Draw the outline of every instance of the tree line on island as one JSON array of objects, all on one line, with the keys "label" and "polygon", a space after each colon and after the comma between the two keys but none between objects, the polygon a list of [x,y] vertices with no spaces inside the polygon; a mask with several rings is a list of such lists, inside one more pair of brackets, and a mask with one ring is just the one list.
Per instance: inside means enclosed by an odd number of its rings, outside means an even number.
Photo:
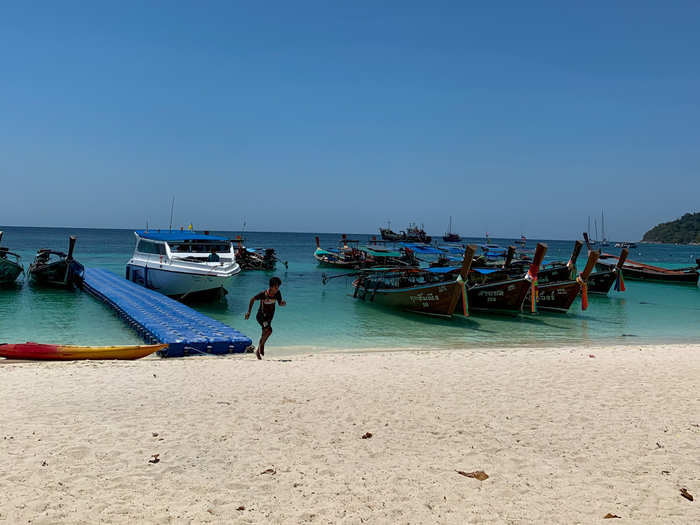
[{"label": "tree line on island", "polygon": [[657,243],[692,244],[700,244],[700,212],[698,213],[687,213],[677,220],[659,224],[645,233],[641,242]]}]

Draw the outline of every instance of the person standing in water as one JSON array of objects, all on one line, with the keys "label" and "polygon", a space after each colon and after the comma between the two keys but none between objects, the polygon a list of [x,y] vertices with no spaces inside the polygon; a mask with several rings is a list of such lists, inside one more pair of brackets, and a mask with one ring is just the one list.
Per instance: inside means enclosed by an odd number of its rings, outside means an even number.
[{"label": "person standing in water", "polygon": [[244,317],[248,321],[253,306],[256,301],[260,301],[260,305],[256,315],[256,319],[262,328],[262,332],[258,347],[255,352],[257,359],[261,359],[264,354],[264,347],[267,340],[270,336],[272,332],[271,323],[275,313],[276,301],[281,307],[286,305],[279,290],[283,281],[278,277],[272,277],[269,282],[269,288],[254,296],[250,301],[248,310]]}]

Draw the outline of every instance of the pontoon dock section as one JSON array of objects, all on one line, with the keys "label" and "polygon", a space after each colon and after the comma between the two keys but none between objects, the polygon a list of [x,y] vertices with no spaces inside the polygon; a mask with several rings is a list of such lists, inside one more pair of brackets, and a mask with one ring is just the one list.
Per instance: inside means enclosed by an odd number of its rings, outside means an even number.
[{"label": "pontoon dock section", "polygon": [[148,289],[126,280],[107,270],[86,268],[84,276],[83,289],[109,306],[148,342],[168,343],[169,347],[157,353],[163,357],[179,357],[189,355],[243,353],[252,343],[251,339],[229,326],[208,317],[183,304],[157,292]]}]

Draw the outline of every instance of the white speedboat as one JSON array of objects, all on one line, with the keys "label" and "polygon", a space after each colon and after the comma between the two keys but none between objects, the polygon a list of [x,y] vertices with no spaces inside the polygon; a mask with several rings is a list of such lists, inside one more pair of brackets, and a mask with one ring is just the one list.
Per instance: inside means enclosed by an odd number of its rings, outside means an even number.
[{"label": "white speedboat", "polygon": [[169,296],[185,299],[193,296],[210,295],[219,296],[226,293],[224,286],[225,282],[242,271],[235,258],[233,245],[227,238],[189,231],[140,230],[135,232],[136,244],[134,253],[126,267],[126,279]]}]

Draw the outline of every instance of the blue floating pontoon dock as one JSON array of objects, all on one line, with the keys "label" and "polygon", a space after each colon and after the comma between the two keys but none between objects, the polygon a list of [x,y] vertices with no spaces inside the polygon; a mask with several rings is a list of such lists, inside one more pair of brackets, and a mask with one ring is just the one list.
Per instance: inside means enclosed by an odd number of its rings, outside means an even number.
[{"label": "blue floating pontoon dock", "polygon": [[120,277],[106,270],[85,268],[83,289],[107,304],[149,343],[168,343],[168,349],[158,353],[164,357],[180,357],[185,355],[243,353],[252,343],[251,339],[229,326],[208,317],[183,304],[157,292],[143,287]]}]

